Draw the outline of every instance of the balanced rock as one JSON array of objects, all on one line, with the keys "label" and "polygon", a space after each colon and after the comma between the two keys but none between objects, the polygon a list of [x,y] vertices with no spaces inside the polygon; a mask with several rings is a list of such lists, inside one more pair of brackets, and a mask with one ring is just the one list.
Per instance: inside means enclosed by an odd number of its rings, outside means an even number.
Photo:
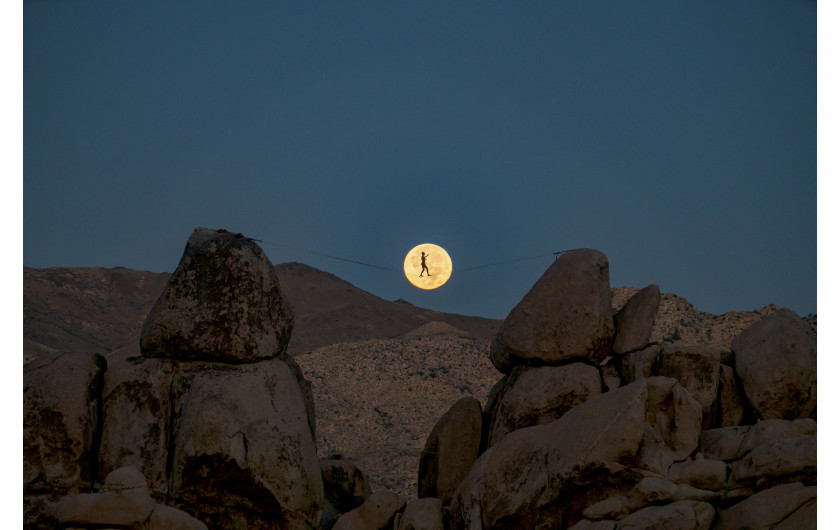
[{"label": "balanced rock", "polygon": [[660,290],[658,285],[652,284],[634,294],[615,316],[615,328],[616,334],[613,346],[613,353],[622,354],[641,349],[648,345],[655,320],[660,301]]},{"label": "balanced rock", "polygon": [[284,300],[271,263],[262,250],[253,240],[226,232],[198,227],[189,239],[180,262],[161,296],[144,322],[141,333],[141,350],[145,356],[209,360],[227,362],[250,362],[284,355],[292,330],[292,315]]},{"label": "balanced rock", "polygon": [[491,348],[490,357],[495,366],[504,373],[508,373],[516,365],[557,365],[568,359],[580,358],[600,362],[608,355],[613,344],[615,334],[611,304],[608,259],[603,253],[592,249],[579,249],[564,253],[548,269],[505,319]]},{"label": "balanced rock", "polygon": [[283,520],[287,528],[312,528],[318,526],[324,501],[323,486],[316,450],[311,438],[304,399],[292,370],[283,360],[272,360],[239,365],[222,364],[180,363],[172,391],[177,397],[173,407],[174,411],[170,497],[176,500],[178,506],[198,514],[213,528],[261,527],[270,521]]},{"label": "balanced rock", "polygon": [[437,422],[430,433],[420,458],[418,474],[418,498],[439,498],[446,505],[454,491],[469,472],[478,456],[482,434],[482,412],[480,402],[472,397],[465,397],[458,400]]},{"label": "balanced rock", "polygon": [[493,445],[507,433],[520,428],[552,422],[574,407],[601,392],[601,378],[597,368],[583,363],[574,363],[569,365],[553,367],[535,367],[517,366],[504,378],[505,382],[496,395],[488,399],[488,414],[491,418],[488,440],[488,445]]},{"label": "balanced rock", "polygon": [[736,371],[743,384],[746,397],[762,419],[780,418],[790,420],[800,418],[815,417],[817,400],[817,369],[816,336],[809,326],[792,312],[784,310],[765,317],[745,330],[732,341],[732,350],[735,355]]}]

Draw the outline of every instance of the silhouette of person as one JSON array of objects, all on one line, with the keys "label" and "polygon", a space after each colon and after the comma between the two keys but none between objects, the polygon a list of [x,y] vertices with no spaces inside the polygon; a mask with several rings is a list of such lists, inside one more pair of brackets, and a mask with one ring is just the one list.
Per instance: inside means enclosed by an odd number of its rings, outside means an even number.
[{"label": "silhouette of person", "polygon": [[421,252],[421,267],[422,265],[420,277],[423,277],[423,271],[425,271],[428,277],[431,275],[428,268],[426,263],[426,259],[427,255],[426,256],[425,252]]}]

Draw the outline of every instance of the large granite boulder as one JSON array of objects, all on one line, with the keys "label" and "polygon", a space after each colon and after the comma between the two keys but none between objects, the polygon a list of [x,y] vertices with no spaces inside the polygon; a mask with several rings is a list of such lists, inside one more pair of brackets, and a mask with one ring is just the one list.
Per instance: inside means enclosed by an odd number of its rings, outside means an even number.
[{"label": "large granite boulder", "polygon": [[571,525],[582,519],[584,509],[602,500],[629,490],[645,476],[680,459],[684,459],[695,450],[700,430],[701,411],[698,403],[673,379],[658,377],[639,381],[612,391],[594,396],[551,423],[512,431],[483,453],[453,496],[450,513],[450,523],[459,527],[508,528],[560,527],[561,523]]},{"label": "large granite boulder", "polygon": [[[800,483],[790,483],[762,491],[721,512],[719,521],[715,527],[718,530],[765,529],[781,522],[803,505],[816,498],[817,488],[813,486],[808,487]],[[809,526],[799,526],[798,529],[812,528]]]},{"label": "large granite boulder", "polygon": [[141,350],[145,356],[230,362],[250,362],[284,355],[291,335],[293,316],[284,300],[271,263],[262,250],[253,240],[226,232],[197,228],[189,239],[180,262],[161,296],[143,324],[141,335]]},{"label": "large granite boulder", "polygon": [[90,491],[96,478],[98,449],[102,424],[102,407],[101,398],[103,379],[107,364],[104,358],[97,354],[71,353],[55,353],[48,356],[42,356],[26,364],[23,373],[23,468],[24,518],[26,522],[46,527],[54,524],[54,504],[61,496]]},{"label": "large granite boulder", "polygon": [[371,488],[365,476],[353,461],[337,456],[320,460],[320,468],[324,486],[325,497],[339,513],[346,513],[360,506],[371,494]]},{"label": "large granite boulder", "polygon": [[649,344],[650,338],[660,301],[660,290],[658,285],[652,284],[634,294],[615,316],[615,322],[616,334],[613,346],[613,353],[622,354],[644,348]]},{"label": "large granite boulder", "polygon": [[283,521],[284,528],[313,528],[319,524],[324,498],[320,467],[309,428],[305,403],[294,374],[285,361],[272,360],[240,365],[193,363],[180,363],[173,385],[173,394],[178,396],[174,404],[172,437],[170,496],[178,507],[197,514],[213,528],[273,528],[277,521]]},{"label": "large granite boulder", "polygon": [[613,344],[615,332],[611,304],[608,261],[604,253],[591,249],[579,249],[564,253],[548,269],[505,319],[491,348],[491,360],[500,371],[507,374],[516,365],[556,365],[568,360],[578,358],[599,362],[609,354]]},{"label": "large granite boulder", "polygon": [[668,344],[663,348],[658,375],[676,379],[700,404],[706,418],[706,427],[711,427],[711,412],[717,402],[719,385],[720,369],[720,353],[718,349],[713,347],[686,346],[679,344]]},{"label": "large granite boulder", "polygon": [[104,421],[99,456],[99,474],[100,480],[113,471],[124,466],[132,466],[140,470],[149,480],[152,496],[159,502],[163,502],[168,493],[167,465],[170,439],[170,423],[172,412],[172,397],[170,393],[175,369],[174,361],[167,359],[144,358],[141,354],[137,343],[107,355],[108,369],[105,374],[103,396],[103,413]]},{"label": "large granite boulder", "polygon": [[442,504],[440,500],[435,498],[423,498],[408,501],[403,512],[399,517],[399,522],[394,530],[443,530]]},{"label": "large granite boulder", "polygon": [[569,365],[553,367],[535,367],[517,366],[506,376],[504,385],[497,389],[497,394],[488,400],[488,415],[490,419],[488,443],[491,446],[511,431],[524,427],[549,423],[561,417],[564,413],[595,395],[601,393],[601,377],[596,367],[582,363],[574,363]]},{"label": "large granite boulder", "polygon": [[737,373],[742,382],[747,399],[762,419],[791,419],[815,417],[817,400],[817,368],[816,335],[804,321],[791,312],[785,310],[768,315],[745,330],[733,340],[732,345]]},{"label": "large granite boulder", "polygon": [[448,503],[454,491],[469,472],[478,456],[482,437],[482,409],[479,401],[472,397],[465,397],[458,400],[437,422],[430,433],[420,458],[418,474],[418,498],[439,498],[444,504]]},{"label": "large granite boulder", "polygon": [[138,469],[128,466],[114,470],[105,477],[103,486],[99,492],[70,495],[61,499],[56,508],[56,518],[65,527],[92,529],[109,528],[141,528],[149,530],[207,530],[206,525],[184,512],[168,506],[156,504],[151,496],[144,476]]}]

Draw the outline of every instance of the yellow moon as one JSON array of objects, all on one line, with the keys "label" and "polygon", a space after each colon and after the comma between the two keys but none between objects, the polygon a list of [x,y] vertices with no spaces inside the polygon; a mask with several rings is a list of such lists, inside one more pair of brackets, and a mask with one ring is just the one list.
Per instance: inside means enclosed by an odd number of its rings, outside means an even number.
[{"label": "yellow moon", "polygon": [[[445,284],[451,276],[452,270],[452,261],[447,252],[439,246],[429,243],[425,243],[416,246],[407,253],[404,263],[404,272],[410,283],[419,288],[427,290],[435,289]],[[424,255],[425,259],[426,270],[423,269]]]}]

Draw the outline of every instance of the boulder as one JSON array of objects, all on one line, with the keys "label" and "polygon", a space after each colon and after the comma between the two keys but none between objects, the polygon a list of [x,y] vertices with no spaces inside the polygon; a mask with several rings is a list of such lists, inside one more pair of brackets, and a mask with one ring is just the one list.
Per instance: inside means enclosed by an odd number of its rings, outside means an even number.
[{"label": "boulder", "polygon": [[185,512],[169,506],[157,504],[154,509],[149,519],[147,530],[207,530],[207,526],[202,522]]},{"label": "boulder", "polygon": [[25,522],[42,527],[54,526],[54,503],[62,496],[91,490],[96,477],[97,454],[101,433],[102,412],[101,397],[106,360],[98,354],[74,353],[55,353],[24,364],[23,376],[23,483]]},{"label": "boulder", "polygon": [[613,391],[594,396],[551,423],[513,431],[483,453],[453,496],[450,514],[452,524],[459,527],[480,525],[484,528],[529,527],[573,524],[582,519],[585,508],[616,494],[627,491],[645,475],[642,470],[632,468],[645,465],[644,454],[657,454],[652,445],[660,444],[661,456],[655,460],[666,467],[677,459],[684,459],[696,448],[700,419],[699,404],[673,379],[653,378],[641,380]]},{"label": "boulder", "polygon": [[697,447],[701,430],[702,410],[700,404],[675,379],[658,376],[646,379],[648,391],[647,400],[646,425],[638,461],[639,466],[661,475],[666,475],[668,469],[673,462],[684,460],[694,452]]},{"label": "boulder", "polygon": [[817,382],[816,336],[809,326],[792,312],[784,310],[765,317],[745,330],[733,340],[732,345],[737,373],[743,384],[746,398],[762,419],[780,418],[790,420],[800,418],[815,417],[817,398],[816,386]]},{"label": "boulder", "polygon": [[472,397],[464,397],[457,401],[437,422],[430,433],[420,458],[418,474],[418,498],[432,497],[440,499],[444,504],[448,503],[454,491],[469,472],[478,456],[482,434],[482,412],[480,402]]},{"label": "boulder", "polygon": [[333,530],[382,530],[392,528],[394,518],[397,513],[402,510],[405,505],[405,501],[395,494],[385,490],[375,492],[359,507],[341,516],[333,526]]},{"label": "boulder", "polygon": [[743,396],[743,391],[733,368],[721,363],[720,368],[718,405],[719,424],[721,427],[736,426],[743,421],[745,413],[745,400]]},{"label": "boulder", "polygon": [[657,476],[649,476],[641,479],[629,492],[605,499],[588,507],[583,511],[583,515],[589,519],[623,519],[629,514],[649,505],[686,500],[704,501],[719,496],[714,492],[695,488],[685,484],[678,484]]},{"label": "boulder", "polygon": [[698,449],[700,453],[711,459],[717,459],[725,461],[731,461],[740,458],[741,454],[739,450],[745,436],[750,430],[750,426],[734,426],[704,430],[701,432]]},{"label": "boulder", "polygon": [[320,467],[324,488],[325,497],[339,513],[348,512],[360,506],[371,495],[371,488],[366,478],[359,468],[350,460],[342,458],[339,454],[334,457],[320,460]]},{"label": "boulder", "polygon": [[291,335],[293,316],[283,297],[271,263],[255,241],[238,235],[198,227],[189,239],[180,262],[163,292],[143,324],[140,343],[143,354],[152,357],[169,357],[188,360],[203,360],[239,363],[284,356]]},{"label": "boulder", "polygon": [[733,463],[729,480],[734,484],[754,484],[759,487],[764,487],[769,484],[799,480],[809,484],[816,484],[817,462],[817,436],[813,434],[806,434],[768,441],[754,448],[743,458]]},{"label": "boulder", "polygon": [[508,373],[516,365],[557,365],[569,359],[581,358],[599,362],[609,354],[614,338],[614,331],[609,280],[609,265],[605,254],[593,249],[580,249],[563,253],[548,269],[505,319],[491,348],[490,357],[495,366],[504,373]]},{"label": "boulder", "polygon": [[651,530],[706,530],[710,528],[715,516],[715,509],[710,503],[685,500],[659,506],[650,506],[637,511],[617,523],[616,530],[646,529]]},{"label": "boulder", "polygon": [[149,493],[145,478],[140,471],[132,467],[124,467],[114,471],[106,477],[104,486],[99,493],[76,494],[65,497],[57,504],[56,518],[65,525],[110,525],[127,527],[144,523],[152,513],[155,503]]},{"label": "boulder", "polygon": [[242,365],[194,363],[179,363],[173,386],[174,412],[170,496],[179,507],[196,514],[212,528],[232,528],[244,525],[250,528],[261,528],[282,520],[285,528],[312,528],[318,525],[324,500],[323,487],[319,465],[307,420],[306,406],[293,372],[283,360],[272,360]]},{"label": "boulder", "polygon": [[620,355],[646,347],[650,343],[650,338],[660,301],[660,290],[658,285],[652,284],[634,294],[615,316],[615,341],[613,345],[613,352]]},{"label": "boulder", "polygon": [[718,349],[713,347],[688,346],[677,344],[668,344],[663,349],[661,356],[661,364],[658,375],[675,378],[700,404],[705,415],[709,415],[717,399],[720,371],[720,353]]},{"label": "boulder", "polygon": [[814,499],[807,501],[780,522],[773,526],[773,530],[817,530],[817,501],[816,497]]},{"label": "boulder", "polygon": [[601,392],[601,378],[597,368],[583,363],[574,363],[569,365],[554,367],[515,367],[509,375],[505,377],[506,382],[495,401],[493,410],[488,411],[491,418],[488,445],[492,446],[505,435],[514,430],[524,427],[549,423],[557,419],[572,408]]},{"label": "boulder", "polygon": [[99,457],[99,477],[104,477],[109,473],[121,467],[132,466],[140,470],[149,480],[151,492],[159,503],[167,497],[168,485],[166,466],[170,439],[169,426],[172,410],[170,391],[174,375],[173,361],[166,359],[153,359],[140,356],[139,345],[135,344],[108,355],[108,369],[104,375],[103,412],[104,420]]},{"label": "boulder", "polygon": [[782,521],[804,504],[812,499],[816,498],[817,490],[816,486],[807,487],[801,483],[792,483],[771,488],[760,492],[721,512],[719,520],[716,526],[716,530],[762,529],[767,528]]},{"label": "boulder", "polygon": [[760,421],[756,424],[745,431],[738,448],[737,457],[740,458],[759,446],[772,441],[803,435],[815,435],[817,432],[817,421],[808,418],[789,421],[779,419]]},{"label": "boulder", "polygon": [[703,459],[703,458],[676,463],[671,466],[668,471],[668,478],[678,484],[688,484],[699,489],[711,491],[717,491],[725,488],[727,481],[727,464],[721,460]]},{"label": "boulder", "polygon": [[422,498],[408,501],[400,518],[397,530],[443,530],[442,504],[440,500],[435,498]]},{"label": "boulder", "polygon": [[643,349],[628,353],[621,357],[620,372],[623,381],[626,385],[640,379],[658,375],[661,352],[661,345],[655,344]]}]

